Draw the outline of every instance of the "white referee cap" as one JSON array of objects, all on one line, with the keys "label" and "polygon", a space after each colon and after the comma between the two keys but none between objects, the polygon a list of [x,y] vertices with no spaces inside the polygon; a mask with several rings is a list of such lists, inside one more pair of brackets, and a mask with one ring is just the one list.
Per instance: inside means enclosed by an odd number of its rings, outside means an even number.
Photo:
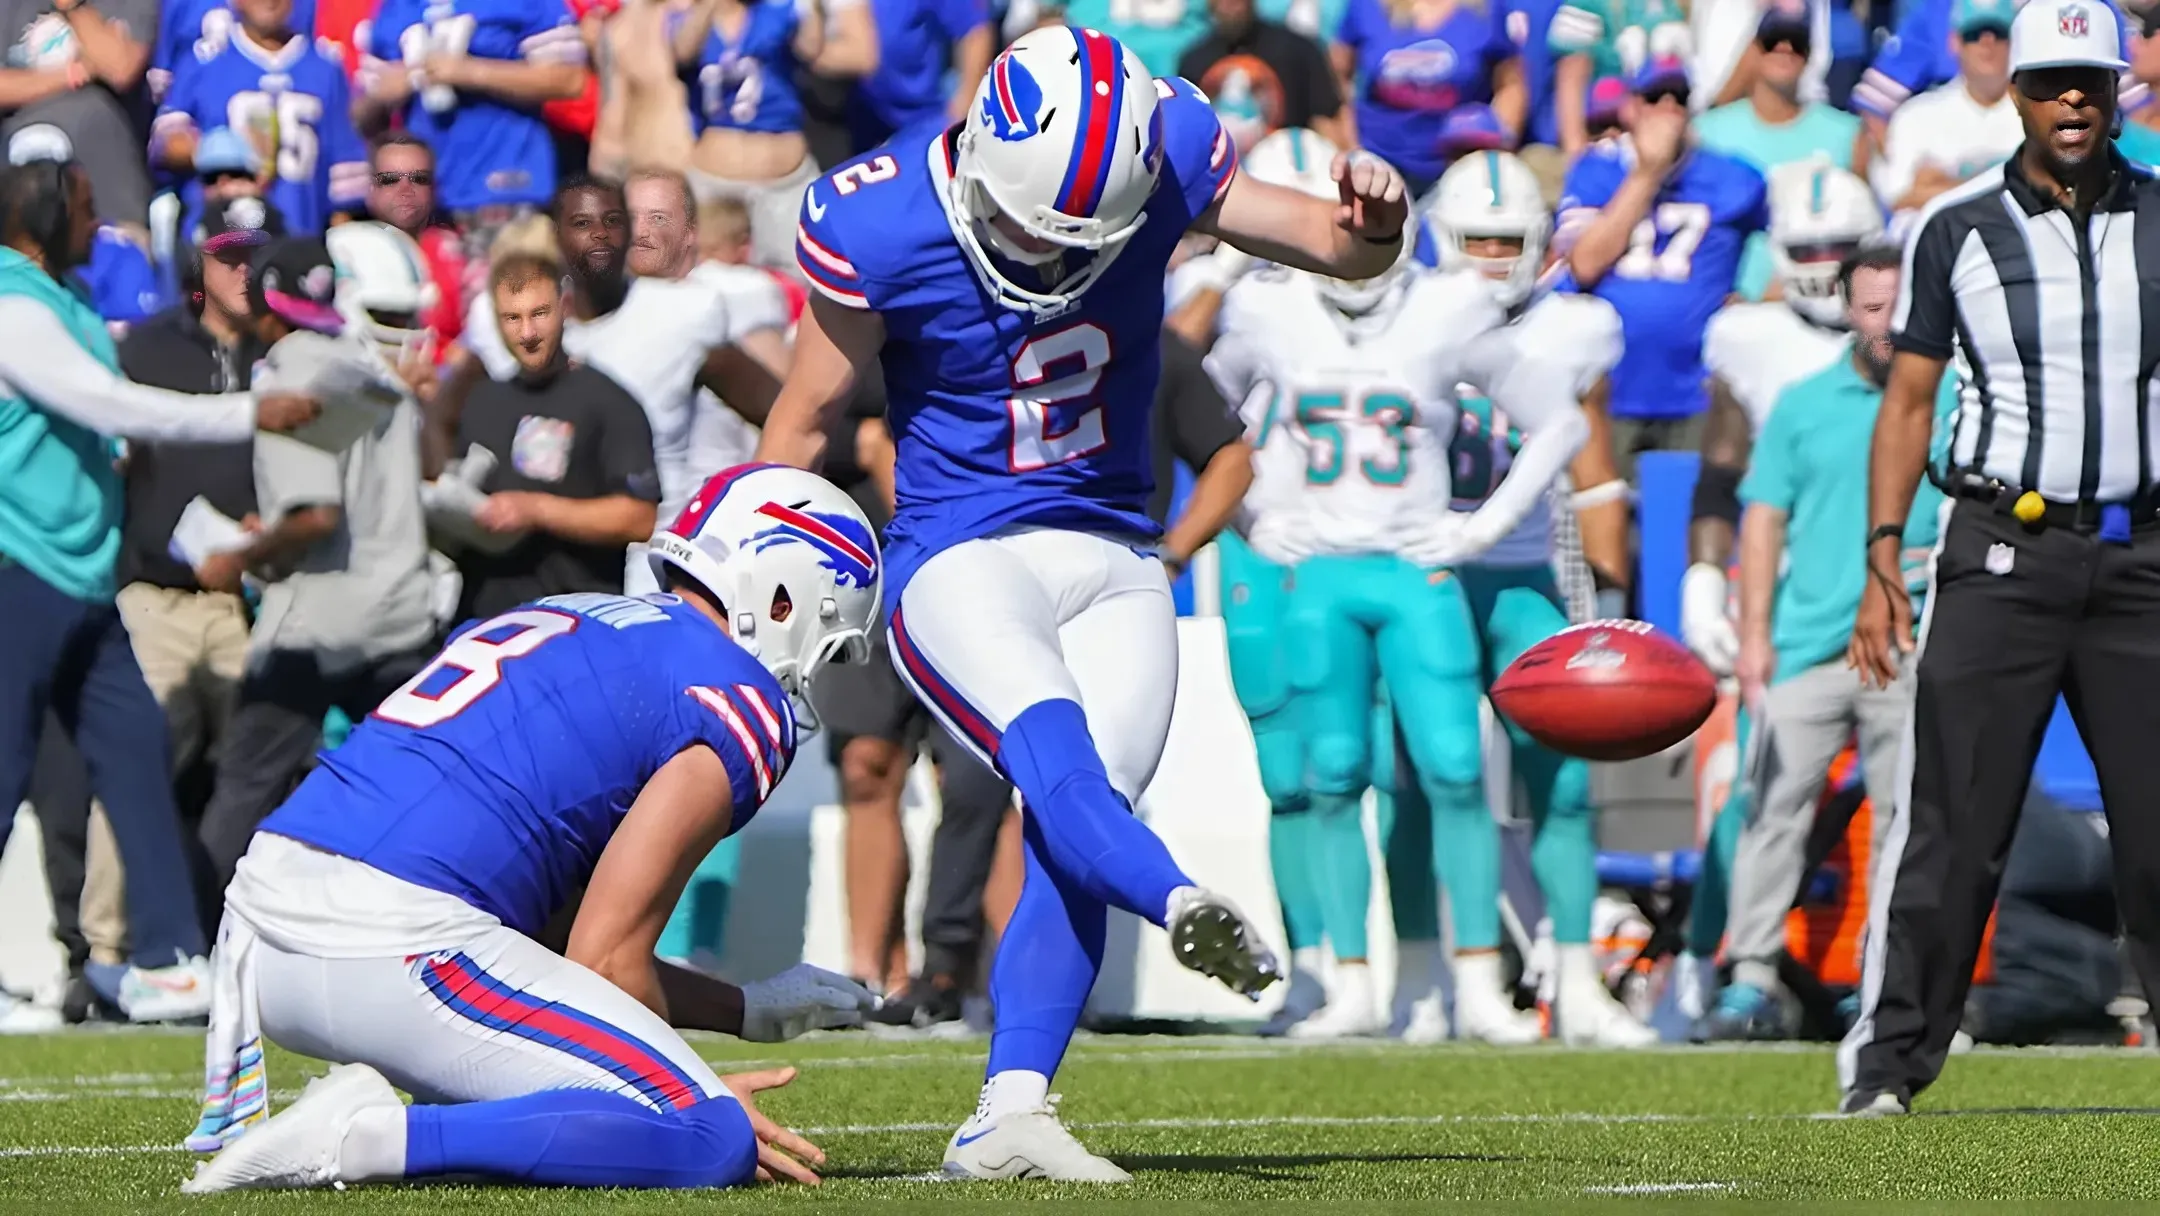
[{"label": "white referee cap", "polygon": [[2128,66],[2121,54],[2121,36],[2116,12],[2105,0],[2028,0],[2017,14],[2011,28],[2010,69],[2013,74],[2034,69],[2062,67],[2091,67],[2122,71]]}]

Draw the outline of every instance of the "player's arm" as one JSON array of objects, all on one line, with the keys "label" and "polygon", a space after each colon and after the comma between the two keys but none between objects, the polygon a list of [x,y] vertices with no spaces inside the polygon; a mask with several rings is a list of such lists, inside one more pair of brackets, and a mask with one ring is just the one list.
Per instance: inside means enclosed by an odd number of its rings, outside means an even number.
[{"label": "player's arm", "polygon": [[1464,379],[1483,390],[1492,402],[1521,432],[1524,440],[1507,474],[1471,515],[1468,525],[1471,535],[1487,547],[1509,534],[1549,494],[1552,484],[1586,442],[1590,428],[1576,400],[1571,371],[1563,361],[1537,357],[1536,352],[1518,350],[1511,331],[1494,328],[1474,339],[1465,353]]},{"label": "player's arm", "polygon": [[1244,425],[1190,347],[1173,339],[1164,345],[1163,379],[1167,397],[1157,400],[1170,411],[1170,437],[1174,455],[1198,474],[1185,508],[1164,538],[1160,553],[1173,578],[1188,564],[1195,553],[1227,525],[1253,483],[1252,446],[1244,439]]},{"label": "player's arm", "polygon": [[1712,378],[1711,403],[1700,447],[1701,464],[1692,499],[1689,535],[1690,563],[1706,563],[1721,570],[1730,558],[1741,510],[1737,491],[1746,472],[1752,446],[1752,426],[1743,407],[1722,379]]},{"label": "player's arm", "polygon": [[1409,207],[1405,184],[1393,168],[1368,153],[1339,154],[1331,171],[1340,191],[1338,200],[1321,199],[1236,172],[1219,198],[1194,226],[1260,259],[1346,280],[1370,279],[1391,268],[1401,256]]},{"label": "player's arm", "polygon": [[1571,484],[1576,488],[1569,502],[1576,516],[1583,555],[1600,590],[1616,590],[1624,596],[1631,584],[1632,569],[1629,534],[1631,515],[1630,485],[1621,477],[1616,461],[1608,405],[1611,377],[1602,375],[1580,402],[1587,429],[1585,442],[1569,467]]},{"label": "player's arm", "polygon": [[815,471],[821,462],[828,432],[854,390],[860,371],[874,359],[885,338],[882,317],[873,311],[836,302],[821,290],[812,292],[798,325],[792,364],[765,422],[755,459],[783,463]]},{"label": "player's arm", "polygon": [[[695,743],[665,762],[642,788],[598,860],[570,933],[567,957],[600,975],[672,1023],[739,1034],[744,1021],[741,990],[709,976],[697,984],[676,977],[667,985],[652,950],[696,867],[730,830],[733,814],[732,781],[723,761],[710,747]],[[671,1014],[671,998],[680,993],[683,1021]]]}]

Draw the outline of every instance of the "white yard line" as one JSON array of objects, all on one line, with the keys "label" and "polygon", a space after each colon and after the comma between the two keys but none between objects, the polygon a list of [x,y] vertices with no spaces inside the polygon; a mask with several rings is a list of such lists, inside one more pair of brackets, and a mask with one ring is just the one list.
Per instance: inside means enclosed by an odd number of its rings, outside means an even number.
[{"label": "white yard line", "polygon": [[1725,1182],[1682,1182],[1618,1185],[1589,1187],[1584,1189],[1584,1194],[1609,1195],[1646,1195],[1684,1193],[1717,1192],[1736,1189],[1737,1184]]}]

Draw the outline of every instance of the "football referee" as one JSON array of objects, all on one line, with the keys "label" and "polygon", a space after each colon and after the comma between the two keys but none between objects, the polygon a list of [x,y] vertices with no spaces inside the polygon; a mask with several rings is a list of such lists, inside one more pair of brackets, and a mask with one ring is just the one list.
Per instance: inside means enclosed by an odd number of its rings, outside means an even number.
[{"label": "football referee", "polygon": [[[2010,842],[2054,700],[2064,694],[2095,763],[2112,830],[2117,894],[2134,964],[2151,994],[2160,975],[2160,782],[2160,541],[2150,386],[2160,359],[2160,181],[2116,152],[2109,137],[2117,115],[2118,29],[2113,10],[2096,0],[2031,0],[2015,16],[2011,39],[2012,88],[2025,139],[2007,162],[1938,197],[1921,213],[1911,237],[1894,326],[1897,351],[1872,445],[1867,593],[1857,619],[1850,658],[1872,682],[1888,682],[1905,662],[1918,661],[1912,740],[1885,849],[1897,860],[1872,893],[1860,1015],[1838,1054],[1843,1112],[1901,1114],[1940,1071],[1956,1031]],[[1945,461],[1950,512],[1932,557],[1927,608],[1915,639],[1898,563],[1900,529],[1929,456],[1932,403],[1946,363],[1956,352],[1966,375]]]}]

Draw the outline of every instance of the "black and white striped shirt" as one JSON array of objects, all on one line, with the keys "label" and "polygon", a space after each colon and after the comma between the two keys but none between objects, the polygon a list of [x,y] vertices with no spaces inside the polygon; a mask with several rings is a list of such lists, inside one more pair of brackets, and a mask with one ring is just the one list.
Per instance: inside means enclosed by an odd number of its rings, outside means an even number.
[{"label": "black and white striped shirt", "polygon": [[1951,441],[1950,465],[2056,501],[2120,502],[2152,490],[2160,457],[2150,406],[2156,365],[2160,363],[2160,179],[2109,149],[2116,168],[2113,189],[2095,207],[2082,233],[2072,215],[2026,179],[2017,156],[1940,196],[1923,211],[1908,242],[1893,329],[1896,348],[1942,360],[1958,355],[1961,398]]}]

